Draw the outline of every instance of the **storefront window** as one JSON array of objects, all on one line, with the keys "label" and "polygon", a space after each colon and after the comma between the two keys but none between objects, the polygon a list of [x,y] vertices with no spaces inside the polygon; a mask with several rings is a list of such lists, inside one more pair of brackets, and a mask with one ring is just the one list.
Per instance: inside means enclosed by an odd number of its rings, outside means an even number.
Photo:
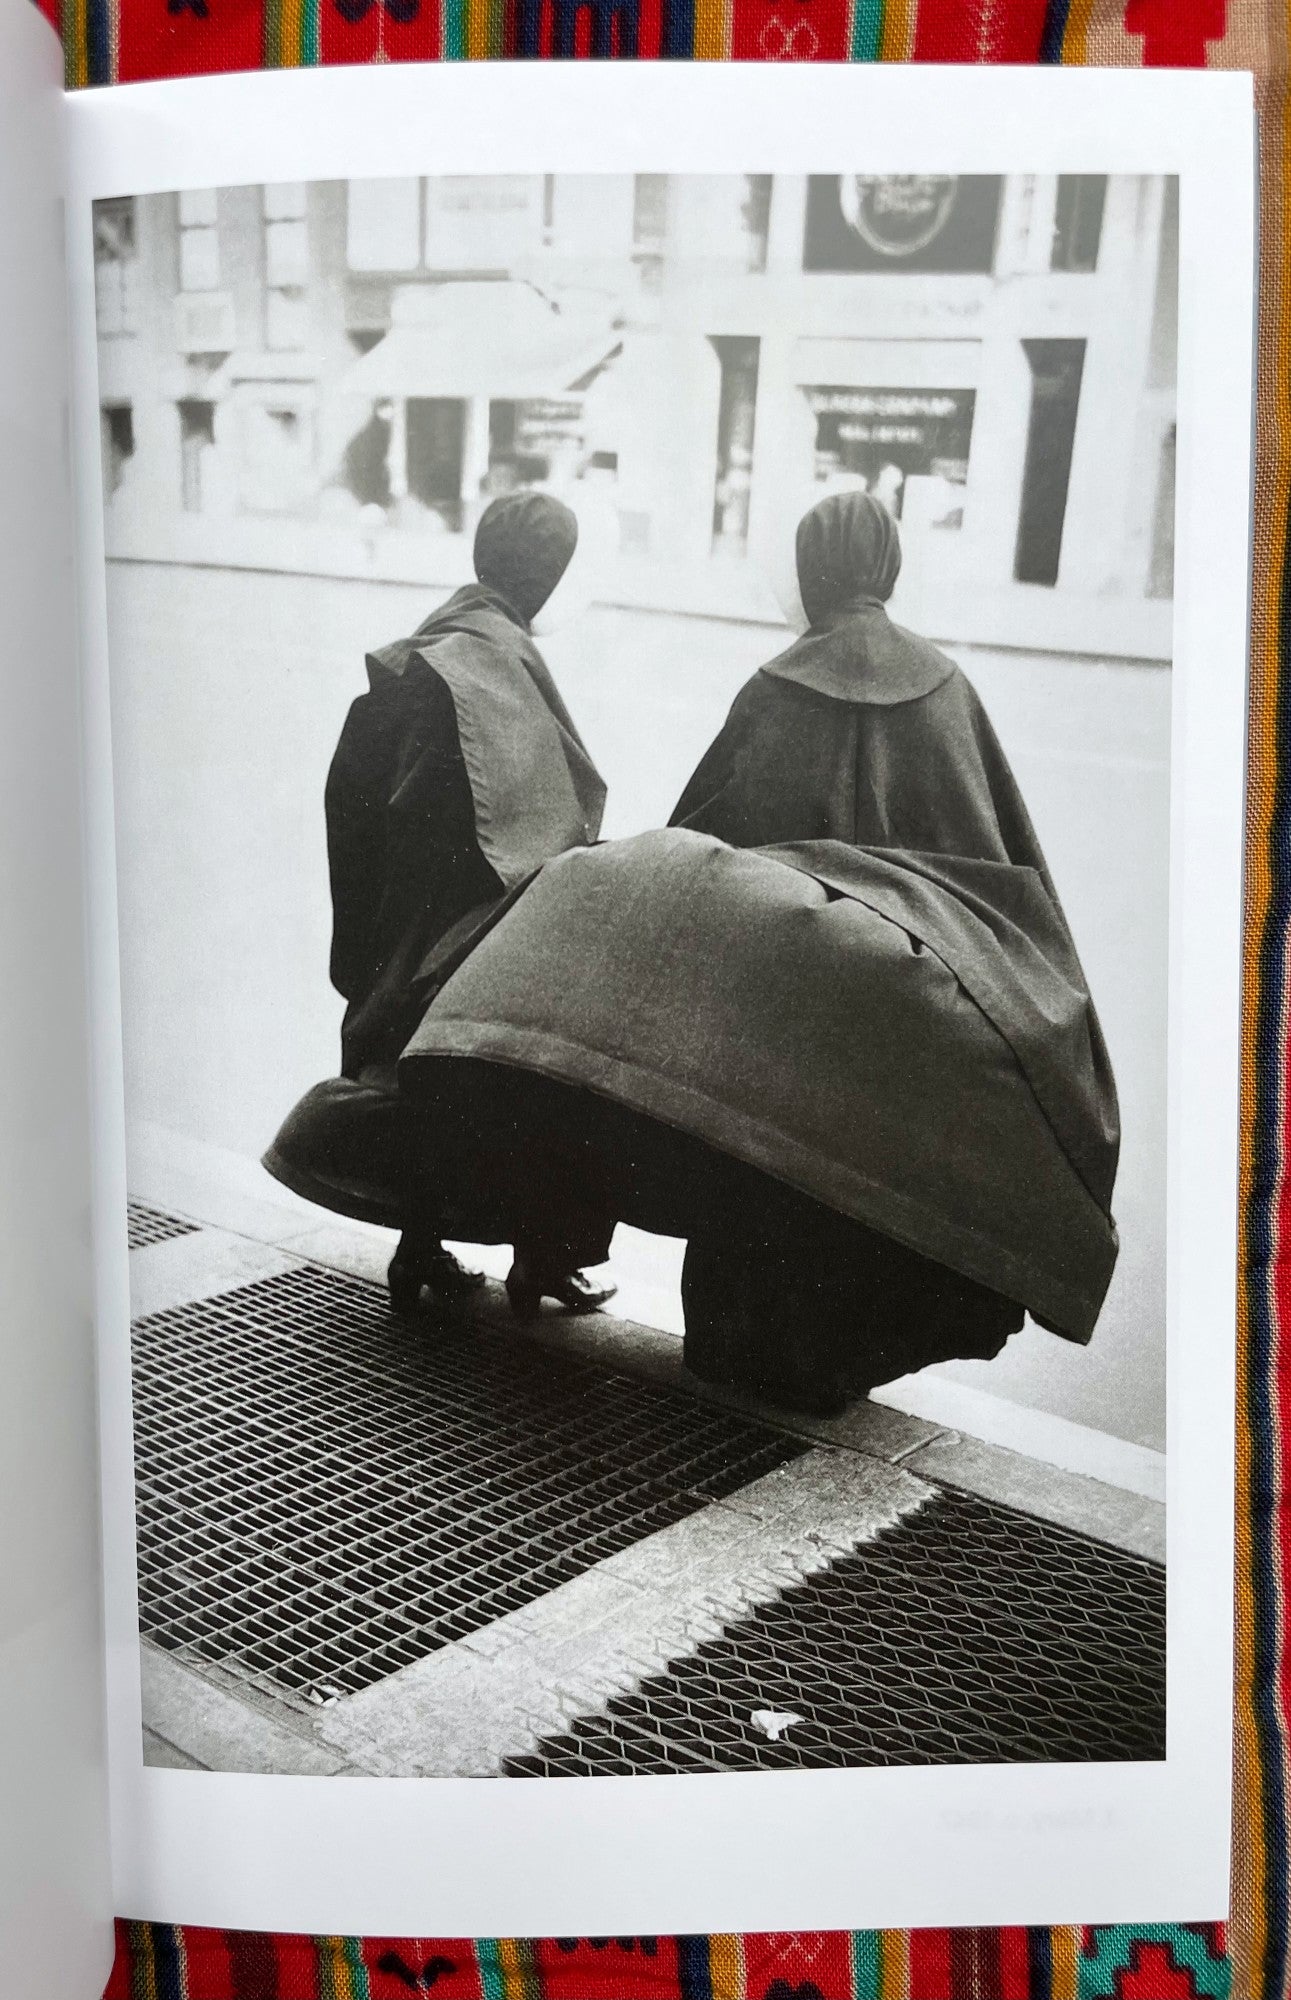
[{"label": "storefront window", "polygon": [[966,389],[855,388],[822,386],[805,391],[816,421],[815,478],[824,485],[841,479],[859,483],[885,503],[898,519],[918,515],[919,525],[950,529],[962,525],[963,493],[966,486],[976,393]]},{"label": "storefront window", "polygon": [[490,496],[549,481],[559,484],[580,476],[584,453],[584,404],[581,395],[491,402],[488,488]]},{"label": "storefront window", "polygon": [[807,272],[988,273],[993,269],[1002,184],[1000,176],[907,175],[895,176],[811,176],[809,180],[803,266]]}]

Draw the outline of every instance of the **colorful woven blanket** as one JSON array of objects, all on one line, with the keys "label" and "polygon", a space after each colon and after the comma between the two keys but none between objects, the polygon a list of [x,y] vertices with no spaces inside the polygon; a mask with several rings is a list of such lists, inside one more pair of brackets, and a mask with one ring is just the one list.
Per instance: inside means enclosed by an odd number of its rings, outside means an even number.
[{"label": "colorful woven blanket", "polygon": [[1287,1060],[1288,913],[1291,908],[1291,774],[1287,773],[1291,632],[1284,595],[1291,455],[1291,215],[1285,194],[1291,133],[1287,88],[1291,11],[1276,0],[813,0],[809,12],[771,0],[562,0],[548,9],[488,0],[40,0],[63,36],[70,88],[263,67],[513,56],[1043,63],[1235,67],[1256,71],[1262,119],[1262,256],[1243,1110],[1244,1276],[1239,1333],[1238,1634],[1234,1894],[1228,1930],[1210,1925],[534,1941],[269,1937],[123,1923],[108,2000],[385,2000],[432,1993],[441,2000],[888,2000],[1188,2000],[1191,1995],[1276,2000],[1291,1994],[1288,1845],[1288,1583],[1291,1525],[1284,1498],[1283,1449],[1291,1418],[1291,1265],[1281,1247],[1291,1196],[1282,1168]]}]

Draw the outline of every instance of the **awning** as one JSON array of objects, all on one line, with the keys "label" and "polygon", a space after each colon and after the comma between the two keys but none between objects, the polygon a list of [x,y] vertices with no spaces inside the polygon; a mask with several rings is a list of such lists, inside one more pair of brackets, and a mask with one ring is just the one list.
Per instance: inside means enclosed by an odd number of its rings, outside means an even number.
[{"label": "awning", "polygon": [[621,337],[609,324],[559,312],[532,287],[515,281],[480,281],[410,287],[395,296],[392,329],[348,371],[339,386],[344,392],[371,398],[494,398],[519,400],[565,394],[595,372],[619,346]]}]

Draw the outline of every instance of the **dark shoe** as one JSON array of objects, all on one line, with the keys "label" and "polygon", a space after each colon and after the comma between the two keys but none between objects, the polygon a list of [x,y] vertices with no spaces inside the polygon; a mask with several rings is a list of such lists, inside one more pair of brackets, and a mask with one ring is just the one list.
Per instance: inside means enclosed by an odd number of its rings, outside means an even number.
[{"label": "dark shoe", "polygon": [[391,1306],[400,1316],[407,1317],[419,1310],[423,1293],[428,1293],[432,1304],[451,1306],[459,1304],[485,1284],[484,1274],[469,1269],[441,1245],[423,1252],[409,1252],[401,1242],[387,1274]]},{"label": "dark shoe", "polygon": [[518,1319],[528,1321],[537,1317],[543,1298],[550,1298],[572,1316],[598,1311],[616,1294],[617,1286],[611,1282],[599,1286],[577,1271],[559,1276],[543,1273],[537,1274],[521,1259],[517,1257],[506,1280],[506,1290],[513,1314]]}]

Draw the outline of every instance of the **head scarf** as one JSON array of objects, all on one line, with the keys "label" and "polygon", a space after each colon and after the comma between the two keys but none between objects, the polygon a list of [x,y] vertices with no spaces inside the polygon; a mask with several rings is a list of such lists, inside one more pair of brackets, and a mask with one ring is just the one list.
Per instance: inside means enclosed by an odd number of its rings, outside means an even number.
[{"label": "head scarf", "polygon": [[501,497],[490,504],[480,518],[474,542],[474,563],[478,581],[500,594],[520,617],[529,623],[548,601],[571,561],[578,539],[578,523],[571,509],[549,494],[522,492]]},{"label": "head scarf", "polygon": [[886,507],[869,493],[853,491],[833,494],[810,509],[799,523],[796,538],[796,558],[799,589],[804,610],[811,626],[869,604],[882,604],[890,597],[902,564],[898,525]]}]

